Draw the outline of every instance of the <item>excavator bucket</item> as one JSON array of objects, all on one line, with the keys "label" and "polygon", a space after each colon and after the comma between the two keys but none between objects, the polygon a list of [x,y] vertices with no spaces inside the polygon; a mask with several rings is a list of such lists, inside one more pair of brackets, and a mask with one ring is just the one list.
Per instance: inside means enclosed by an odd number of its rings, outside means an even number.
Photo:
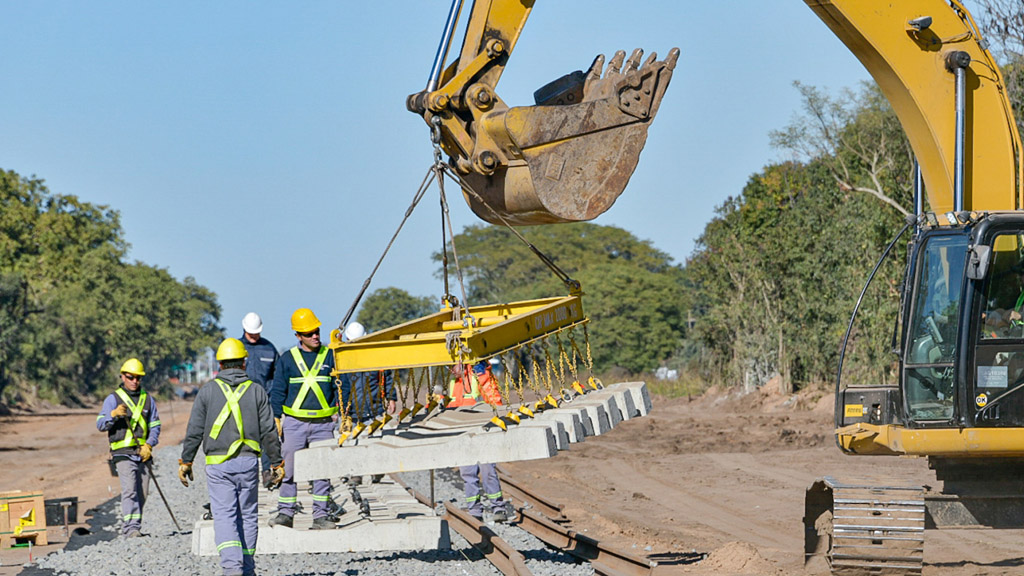
[{"label": "excavator bucket", "polygon": [[[495,142],[510,141],[509,161],[489,175],[470,170],[463,178],[482,200],[511,224],[528,225],[591,220],[608,210],[625,188],[638,163],[640,154],[646,142],[648,130],[668,86],[679,52],[674,48],[663,62],[654,54],[641,66],[642,51],[636,50],[626,62],[622,50],[615,55],[602,76],[604,56],[598,56],[588,73],[577,71],[547,85],[535,93],[536,106],[517,107],[489,116],[479,125]],[[476,216],[497,225],[501,221],[471,193],[463,193]]]},{"label": "excavator bucket", "polygon": [[648,128],[656,115],[680,53],[675,47],[662,62],[654,53],[644,61],[642,50],[637,49],[627,58],[623,50],[616,53],[606,67],[604,55],[598,56],[587,72],[575,71],[535,91],[535,106],[508,107],[494,90],[532,8],[534,0],[476,0],[473,5],[459,56],[446,69],[444,65],[462,0],[454,0],[426,89],[407,98],[407,109],[422,116],[431,128],[434,142],[448,155],[450,165],[460,176],[468,204],[479,217],[489,222],[528,225],[591,220],[608,210],[627,185],[646,142]]}]

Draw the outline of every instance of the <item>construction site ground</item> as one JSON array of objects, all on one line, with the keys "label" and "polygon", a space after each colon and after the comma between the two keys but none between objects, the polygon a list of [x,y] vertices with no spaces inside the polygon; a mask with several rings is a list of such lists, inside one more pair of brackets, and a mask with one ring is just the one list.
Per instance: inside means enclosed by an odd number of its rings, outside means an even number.
[{"label": "construction site ground", "polygon": [[[702,553],[708,556],[699,563],[665,562],[654,574],[775,575],[822,574],[820,567],[806,571],[803,565],[803,493],[813,480],[824,475],[845,478],[867,475],[928,484],[935,483],[923,459],[885,457],[846,457],[835,447],[831,433],[831,395],[818,391],[783,397],[766,389],[745,395],[714,390],[697,399],[655,397],[651,415],[624,422],[609,433],[575,445],[551,459],[504,464],[504,469],[522,484],[553,501],[563,503],[576,531],[638,554],[675,554]],[[0,417],[0,490],[44,490],[46,498],[79,497],[79,528],[86,522],[85,511],[117,495],[118,485],[107,469],[104,436],[95,430],[96,410],[60,411]],[[1024,530],[964,530],[927,533],[924,575],[1004,575],[1024,573]],[[164,429],[159,450],[178,450],[191,404],[179,401],[160,407]],[[19,574],[30,553],[24,548],[0,550],[0,576]],[[65,542],[62,526],[49,529],[50,545],[32,549],[34,557],[60,548]]]}]

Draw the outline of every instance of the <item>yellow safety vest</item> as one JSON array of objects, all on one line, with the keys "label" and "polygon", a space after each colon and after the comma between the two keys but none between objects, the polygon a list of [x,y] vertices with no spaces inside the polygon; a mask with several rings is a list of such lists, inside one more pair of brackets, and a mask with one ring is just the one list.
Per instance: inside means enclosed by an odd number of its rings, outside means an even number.
[{"label": "yellow safety vest", "polygon": [[[321,347],[311,368],[307,368],[298,347],[293,347],[290,351],[301,376],[289,378],[289,384],[303,384],[292,405],[282,407],[283,413],[294,417],[313,418],[328,417],[338,412],[338,406],[329,407],[321,387],[321,383],[330,383],[330,376],[319,376],[319,371],[323,366],[329,352],[328,347]],[[312,389],[321,407],[316,410],[301,409],[306,396]]]},{"label": "yellow safety vest", "polygon": [[240,437],[232,443],[225,455],[208,455],[205,460],[207,464],[219,464],[235,456],[243,444],[254,450],[258,456],[261,452],[261,447],[258,442],[245,438],[244,430],[239,401],[252,383],[251,379],[239,384],[234,391],[220,378],[215,379],[225,397],[226,402],[211,428],[210,439],[217,440],[224,423],[230,414],[234,419]]},{"label": "yellow safety vest", "polygon": [[[141,391],[138,404],[133,404],[128,394],[123,389],[119,388],[114,392],[124,403],[130,411],[130,416],[128,428],[123,439],[119,441],[110,443],[110,447],[112,451],[122,448],[138,446],[144,443],[148,435],[149,423],[142,417],[142,413],[145,407],[147,399],[146,392]],[[134,432],[137,426],[141,426],[142,433],[140,438],[135,437]]]}]

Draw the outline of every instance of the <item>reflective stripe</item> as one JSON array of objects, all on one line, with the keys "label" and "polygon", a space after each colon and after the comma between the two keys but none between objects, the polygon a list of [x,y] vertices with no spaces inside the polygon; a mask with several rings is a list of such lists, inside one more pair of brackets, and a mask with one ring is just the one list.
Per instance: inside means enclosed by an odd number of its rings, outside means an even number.
[{"label": "reflective stripe", "polygon": [[470,371],[470,389],[466,389],[465,375],[456,379],[452,379],[449,384],[449,396],[452,400],[450,406],[455,407],[466,406],[475,404],[480,395],[478,379],[475,374]]},{"label": "reflective stripe", "polygon": [[161,421],[157,420],[149,422],[149,426],[152,427],[159,426],[161,425]]},{"label": "reflective stripe", "polygon": [[101,413],[101,414],[98,415],[97,420],[98,421],[99,421],[105,417],[105,415]]},{"label": "reflective stripe", "polygon": [[329,495],[315,495],[314,493],[313,497],[312,497],[314,501],[328,501],[329,499]]},{"label": "reflective stripe", "polygon": [[480,495],[470,497],[466,497],[466,501],[469,502],[476,502],[480,500]]},{"label": "reflective stripe", "polygon": [[239,541],[227,541],[222,543],[217,546],[217,550],[220,551],[225,548],[232,547],[237,547],[241,548],[243,544]]},{"label": "reflective stripe", "polygon": [[[298,347],[292,347],[291,353],[301,377],[288,378],[290,384],[303,384],[291,406],[283,406],[282,410],[286,414],[294,417],[317,418],[330,416],[338,412],[338,406],[329,407],[320,384],[330,382],[330,376],[319,376],[319,371],[323,366],[329,351],[328,347],[321,347],[311,368],[307,368]],[[302,409],[303,402],[311,389],[319,402],[320,408],[315,410]]]},{"label": "reflective stripe", "polygon": [[255,549],[243,549],[243,555],[247,555],[251,556],[255,554]]},{"label": "reflective stripe", "polygon": [[491,494],[485,494],[484,496],[489,499],[496,500],[501,498],[502,497],[502,493],[500,490],[499,492]]},{"label": "reflective stripe", "polygon": [[297,497],[287,497],[279,496],[279,502],[284,503],[293,503],[297,502]]},{"label": "reflective stripe", "polygon": [[230,386],[217,377],[215,380],[225,397],[226,403],[215,420],[210,432],[210,438],[214,440],[218,438],[223,426],[229,415],[233,416],[239,435],[239,439],[235,440],[229,447],[226,454],[220,455],[208,455],[205,460],[207,464],[219,464],[233,457],[240,450],[242,445],[248,446],[259,455],[261,451],[260,443],[245,438],[243,422],[239,405],[239,400],[253,383],[250,379],[238,385],[233,392]]},{"label": "reflective stripe", "polygon": [[[141,445],[148,434],[149,425],[142,417],[142,413],[148,397],[144,391],[141,392],[138,404],[133,404],[127,393],[123,389],[119,388],[114,392],[124,403],[130,409],[131,415],[124,439],[110,444],[111,450]],[[135,438],[134,431],[137,426],[141,427],[142,433],[139,438]]]},{"label": "reflective stripe", "polygon": [[142,516],[140,512],[139,514],[129,514],[124,516],[124,520],[128,520],[137,519],[141,520]]}]

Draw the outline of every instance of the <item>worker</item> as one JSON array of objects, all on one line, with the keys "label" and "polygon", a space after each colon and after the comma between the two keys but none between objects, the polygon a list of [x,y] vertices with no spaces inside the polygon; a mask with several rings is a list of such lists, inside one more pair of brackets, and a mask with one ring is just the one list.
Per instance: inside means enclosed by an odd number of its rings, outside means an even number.
[{"label": "worker", "polygon": [[141,536],[142,513],[149,487],[150,469],[146,462],[151,458],[152,450],[158,443],[161,426],[155,401],[142,389],[141,380],[145,373],[142,363],[137,358],[130,358],[123,363],[120,369],[121,385],[105,399],[97,421],[98,431],[107,432],[110,450],[121,484],[122,536],[135,537]]},{"label": "worker", "polygon": [[[495,463],[480,463],[460,467],[460,474],[464,482],[464,490],[466,501],[466,511],[479,520],[484,520],[486,510],[488,518],[496,522],[507,522],[513,515],[509,503],[504,501]],[[482,399],[493,406],[498,406],[502,404],[496,381],[486,362],[480,362],[472,369],[462,363],[453,366],[448,395],[450,401],[447,407],[452,408],[475,405]]]},{"label": "worker", "polygon": [[258,534],[258,512],[259,458],[264,451],[273,464],[272,471],[277,483],[285,476],[280,445],[266,392],[249,378],[245,370],[247,351],[240,340],[228,337],[217,348],[216,358],[220,365],[220,371],[215,379],[206,383],[200,390],[192,407],[179,463],[179,480],[187,487],[193,478],[192,463],[201,444],[205,455],[207,485],[214,525],[214,536],[220,558],[220,565],[225,576],[256,574],[254,556]]},{"label": "worker", "polygon": [[[353,422],[360,422],[367,425],[385,413],[394,414],[397,404],[397,394],[394,384],[394,373],[390,370],[371,371],[352,373],[343,376],[341,390],[341,400],[343,428],[350,428]],[[366,334],[365,326],[358,322],[351,322],[342,333],[343,341],[350,342]],[[371,476],[371,483],[379,483],[383,478],[383,473]],[[361,477],[349,477],[349,484],[361,484]]]},{"label": "worker", "polygon": [[[327,347],[321,345],[320,328],[321,322],[309,308],[299,308],[292,315],[291,324],[299,343],[278,359],[275,369],[274,383],[271,388],[271,404],[278,432],[282,437],[282,448],[285,466],[285,474],[278,498],[278,514],[270,520],[270,525],[292,527],[297,501],[297,489],[294,479],[294,454],[314,441],[334,439],[334,418],[339,411],[337,390],[330,375],[334,367],[334,358]],[[329,516],[331,484],[327,479],[313,480],[313,529],[333,529],[337,526]]]},{"label": "worker", "polygon": [[[246,372],[250,379],[263,388],[269,397],[269,388],[272,384],[275,365],[279,355],[275,346],[268,340],[260,335],[264,326],[261,318],[256,312],[249,312],[242,319],[243,334],[240,340],[244,346],[247,353]],[[271,466],[266,452],[262,453],[261,459],[262,481],[264,486],[269,489],[272,483]]]}]

